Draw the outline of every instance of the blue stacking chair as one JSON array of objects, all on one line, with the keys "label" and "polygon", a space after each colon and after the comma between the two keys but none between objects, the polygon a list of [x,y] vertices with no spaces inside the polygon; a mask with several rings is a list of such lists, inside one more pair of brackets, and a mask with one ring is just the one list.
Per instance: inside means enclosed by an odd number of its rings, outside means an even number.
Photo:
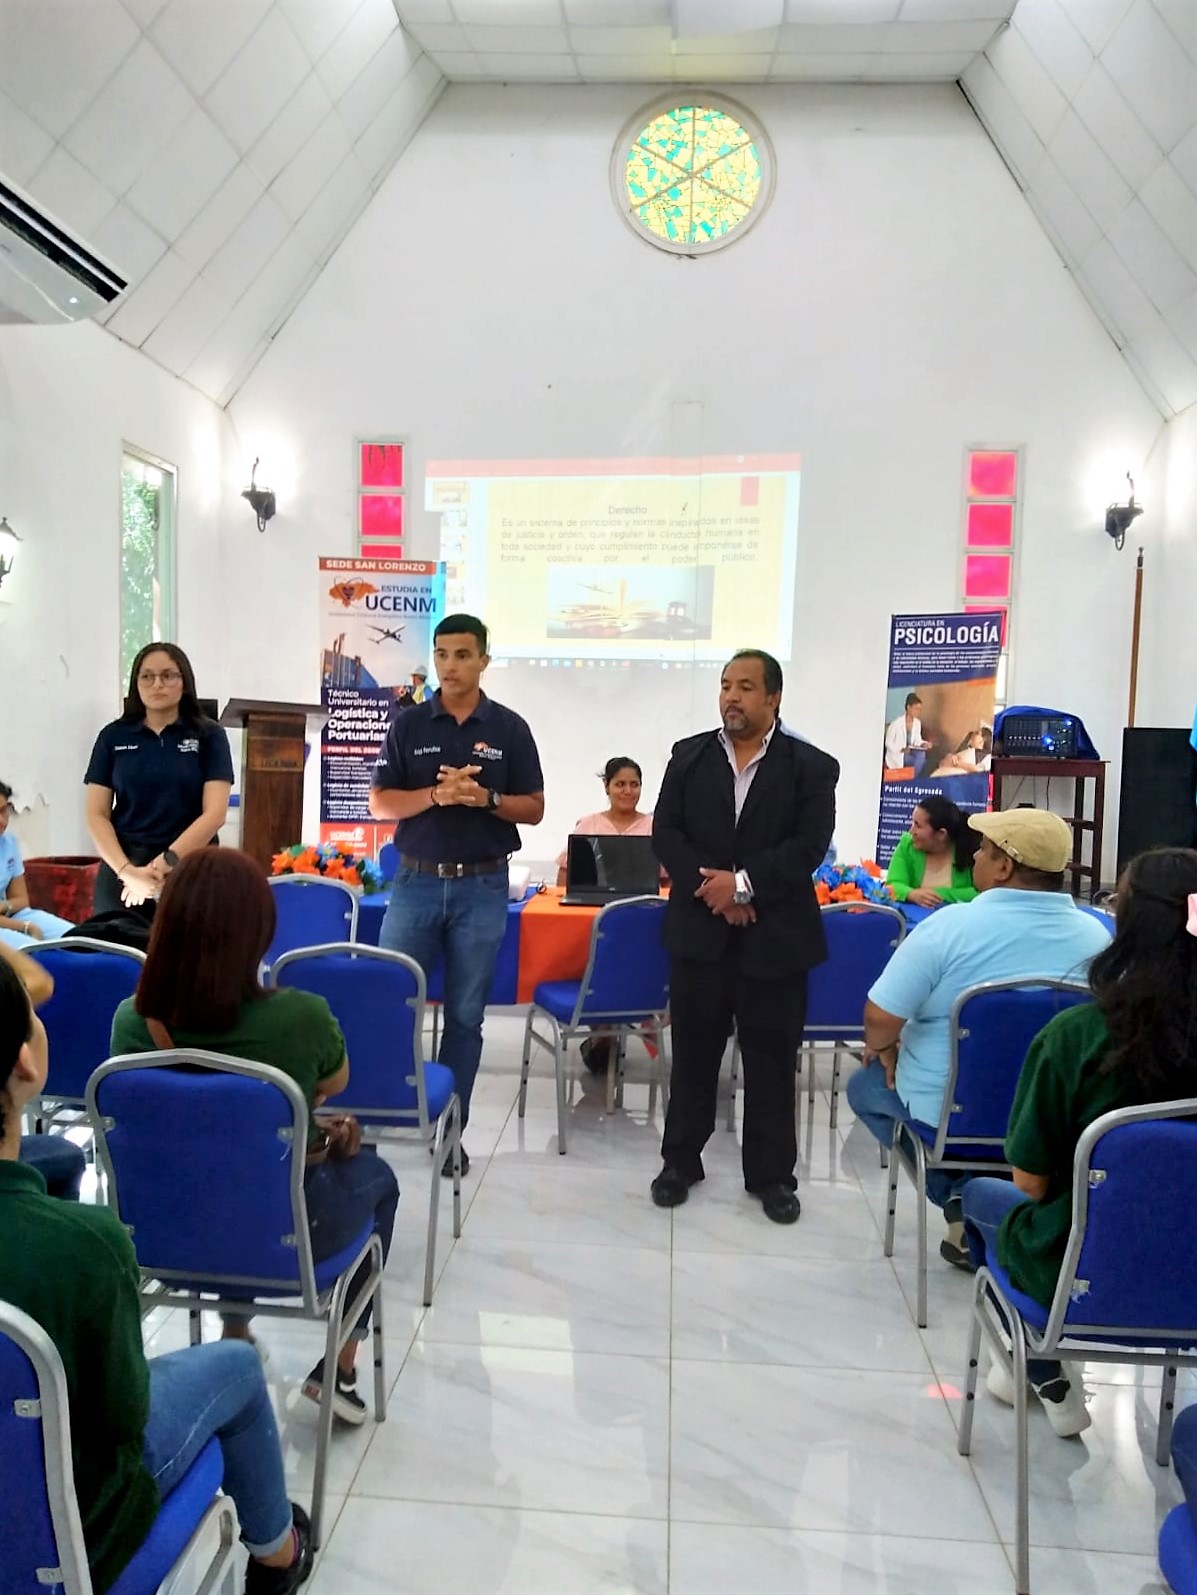
[{"label": "blue stacking chair", "polygon": [[[608,1073],[608,1111],[613,1110],[628,1033],[637,1028],[656,1039],[657,1065],[664,1095],[668,1088],[668,1063],[665,1033],[668,1022],[669,980],[668,956],[662,940],[667,902],[656,895],[611,902],[598,913],[593,924],[587,966],[581,981],[544,982],[537,986],[526,1018],[519,1099],[519,1117],[524,1117],[533,1041],[553,1052],[556,1079],[559,1155],[567,1152],[565,1059],[570,1040],[597,1025],[617,1033]],[[536,1029],[537,1015],[543,1015],[551,1028],[547,1034]]]},{"label": "blue stacking chair", "polygon": [[269,884],[274,892],[277,917],[276,932],[263,962],[268,969],[282,955],[295,949],[338,942],[355,942],[357,938],[358,895],[345,883],[316,876],[294,875],[271,878]]},{"label": "blue stacking chair", "polygon": [[939,1126],[896,1126],[889,1167],[884,1255],[893,1256],[899,1170],[904,1170],[915,1186],[918,1239],[917,1323],[921,1329],[927,1323],[927,1222],[926,1177],[928,1168],[995,1175],[1009,1170],[1003,1149],[1019,1077],[1030,1044],[1051,1019],[1065,1010],[1093,1000],[1088,986],[1075,982],[1022,979],[979,984],[963,992],[954,1003],[950,1019],[950,1062]]},{"label": "blue stacking chair", "polygon": [[1010,1373],[1015,1394],[1016,1456],[1016,1588],[1019,1595],[1030,1595],[1026,1358],[1124,1363],[1163,1367],[1156,1462],[1167,1466],[1178,1366],[1197,1366],[1197,1233],[1192,1222],[1197,1196],[1197,1098],[1117,1110],[1101,1116],[1086,1128],[1076,1148],[1073,1173],[1072,1225],[1054,1297],[1048,1309],[1013,1287],[991,1244],[975,1278],[958,1449],[962,1456],[970,1453],[981,1335]]},{"label": "blue stacking chair", "polygon": [[460,1105],[451,1068],[424,1059],[422,1042],[425,1002],[425,976],[420,966],[407,956],[369,946],[333,944],[286,953],[271,970],[271,985],[301,989],[324,997],[341,1027],[350,1064],[350,1085],[329,1104],[355,1115],[369,1133],[430,1144],[433,1155],[424,1287],[424,1306],[432,1302],[442,1155],[447,1140],[453,1159],[453,1235],[461,1233]]},{"label": "blue stacking chair", "polygon": [[[45,1330],[23,1311],[0,1301],[0,1440],[4,1485],[0,1493],[0,1595],[26,1595],[43,1588],[68,1595],[93,1595],[73,1476],[68,1393],[60,1355]],[[218,1442],[211,1440],[163,1503],[148,1535],[112,1586],[110,1595],[153,1595],[175,1574],[187,1574],[191,1588],[234,1595],[236,1519],[231,1501],[219,1494],[224,1465]]]},{"label": "blue stacking chair", "polygon": [[388,883],[392,882],[399,866],[399,850],[393,841],[383,844],[379,851],[378,862],[384,881]]},{"label": "blue stacking chair", "polygon": [[[807,1008],[802,1043],[808,1060],[808,1100],[813,1104],[816,1088],[815,1045],[825,1043],[833,1044],[830,1115],[830,1126],[836,1126],[842,1052],[864,1045],[863,1013],[868,993],[906,935],[907,923],[898,909],[887,904],[853,902],[825,905],[820,912],[827,944],[827,959],[808,974]],[[733,1045],[727,1129],[734,1132],[736,1093],[739,1069],[739,1038]]]},{"label": "blue stacking chair", "polygon": [[1194,1528],[1192,1510],[1187,1502],[1173,1508],[1166,1516],[1159,1533],[1158,1556],[1160,1568],[1173,1595],[1197,1595],[1197,1532]]},{"label": "blue stacking chair", "polygon": [[[293,1079],[273,1067],[197,1050],[177,1050],[117,1057],[101,1065],[87,1085],[87,1107],[108,1184],[110,1205],[131,1234],[141,1272],[141,1299],[146,1305],[188,1309],[192,1343],[200,1341],[203,1308],[326,1323],[325,1368],[331,1371],[361,1311],[372,1298],[375,1421],[385,1417],[381,1284],[383,1269],[381,1243],[369,1222],[347,1247],[326,1261],[313,1262],[304,1190],[308,1124],[307,1103]],[[326,1376],[320,1412],[311,1515],[313,1542],[319,1544],[333,1408],[334,1379]],[[346,1300],[353,1274],[368,1257],[370,1275],[354,1301]]]},{"label": "blue stacking chair", "polygon": [[118,1004],[135,993],[145,959],[140,951],[84,937],[72,937],[34,945],[30,953],[47,969],[54,981],[54,994],[39,1012],[48,1034],[50,1068],[35,1116],[52,1125],[83,1113],[87,1083],[94,1070],[110,1056],[112,1022]]}]

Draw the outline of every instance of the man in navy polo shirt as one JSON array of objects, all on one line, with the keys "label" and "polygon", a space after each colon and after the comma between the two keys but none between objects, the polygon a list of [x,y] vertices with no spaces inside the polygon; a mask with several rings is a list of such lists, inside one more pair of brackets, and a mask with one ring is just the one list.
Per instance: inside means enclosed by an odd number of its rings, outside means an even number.
[{"label": "man in navy polo shirt", "polygon": [[525,720],[481,692],[480,680],[489,662],[487,627],[476,617],[459,613],[442,619],[434,631],[434,662],[440,690],[393,720],[378,760],[369,807],[375,819],[398,822],[394,838],[401,858],[380,935],[380,946],[412,957],[428,973],[444,957],[445,971],[444,1025],[440,1061],[453,1069],[465,1127],[481,1052],[484,1011],[506,926],[509,855],[521,846],[517,824],[538,825],[544,812],[543,778],[536,745]]}]

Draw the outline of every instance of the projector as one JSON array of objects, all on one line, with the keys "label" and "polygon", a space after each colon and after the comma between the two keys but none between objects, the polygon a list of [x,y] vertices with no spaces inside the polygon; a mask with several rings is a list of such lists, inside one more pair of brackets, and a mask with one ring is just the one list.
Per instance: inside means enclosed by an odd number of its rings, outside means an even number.
[{"label": "projector", "polygon": [[1001,736],[1003,755],[1007,757],[1025,757],[1071,759],[1076,758],[1077,742],[1076,720],[1070,716],[1007,715],[1002,721]]}]

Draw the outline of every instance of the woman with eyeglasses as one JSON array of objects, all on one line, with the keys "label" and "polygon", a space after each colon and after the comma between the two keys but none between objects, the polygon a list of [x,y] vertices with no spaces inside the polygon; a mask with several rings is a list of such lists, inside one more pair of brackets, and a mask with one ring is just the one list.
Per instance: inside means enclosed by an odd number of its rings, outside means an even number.
[{"label": "woman with eyeglasses", "polygon": [[155,900],[169,870],[185,854],[213,843],[226,818],[233,773],[227,734],[200,710],[192,667],[184,652],[172,643],[147,644],[134,659],[123,715],[99,732],[85,776],[87,825],[102,862],[95,889],[94,910],[100,913],[126,906],[151,919]]}]

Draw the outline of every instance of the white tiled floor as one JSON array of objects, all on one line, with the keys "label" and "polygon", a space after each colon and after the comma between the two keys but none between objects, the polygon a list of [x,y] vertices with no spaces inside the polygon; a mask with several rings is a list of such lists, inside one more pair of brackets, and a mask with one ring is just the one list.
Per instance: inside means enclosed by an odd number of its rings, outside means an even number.
[{"label": "white tiled floor", "polygon": [[[542,1071],[532,1081],[527,1119],[517,1120],[519,1021],[492,1017],[467,1143],[472,1162],[462,1239],[452,1243],[448,1200],[442,1202],[436,1302],[419,1307],[429,1182],[428,1155],[407,1147],[392,1154],[403,1191],[386,1292],[387,1423],[334,1434],[326,1543],[309,1589],[316,1595],[643,1595],[1010,1595],[1013,1498],[1012,1415],[981,1395],[971,1461],[955,1454],[969,1279],[932,1258],[928,1330],[914,1327],[912,1195],[903,1188],[894,1263],[881,1256],[882,1178],[875,1147],[842,1101],[835,1131],[823,1092],[800,1125],[802,1221],[791,1230],[771,1225],[740,1185],[737,1141],[720,1126],[707,1153],[707,1178],[672,1215],[652,1207],[647,1188],[659,1165],[660,1110],[649,1116],[647,1087],[628,1085],[625,1108],[608,1118],[599,1086],[574,1087],[568,1157],[557,1156],[552,1084]],[[1153,1549],[1159,1520],[1180,1492],[1152,1457],[1157,1376],[1093,1364],[1087,1378],[1095,1424],[1080,1440],[1056,1440],[1041,1413],[1032,1413],[1032,1574],[1036,1595],[1161,1595]],[[290,1478],[298,1494],[310,1487],[315,1414],[297,1387],[320,1349],[317,1331],[261,1322]],[[150,1352],[183,1343],[181,1314],[149,1320]]]}]

